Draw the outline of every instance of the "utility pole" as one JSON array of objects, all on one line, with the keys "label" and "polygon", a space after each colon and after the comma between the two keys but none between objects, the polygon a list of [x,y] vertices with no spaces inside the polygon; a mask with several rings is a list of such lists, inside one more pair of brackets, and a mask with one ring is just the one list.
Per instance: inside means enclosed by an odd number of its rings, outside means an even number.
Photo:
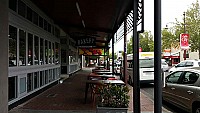
[{"label": "utility pole", "polygon": [[[186,33],[186,29],[185,16],[185,12],[183,13],[184,19],[183,17],[184,21],[184,33]],[[184,49],[184,54],[183,57],[184,55],[184,60],[186,60],[186,49]]]}]

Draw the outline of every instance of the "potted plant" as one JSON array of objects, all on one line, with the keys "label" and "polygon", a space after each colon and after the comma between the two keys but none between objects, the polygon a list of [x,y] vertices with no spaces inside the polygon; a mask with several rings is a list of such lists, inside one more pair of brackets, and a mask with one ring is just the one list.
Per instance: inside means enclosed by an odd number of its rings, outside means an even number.
[{"label": "potted plant", "polygon": [[130,96],[128,95],[129,89],[127,86],[123,85],[116,85],[110,84],[108,85],[107,85],[103,87],[99,87],[99,92],[98,90],[99,94],[97,98],[97,113],[127,113],[128,109]]}]

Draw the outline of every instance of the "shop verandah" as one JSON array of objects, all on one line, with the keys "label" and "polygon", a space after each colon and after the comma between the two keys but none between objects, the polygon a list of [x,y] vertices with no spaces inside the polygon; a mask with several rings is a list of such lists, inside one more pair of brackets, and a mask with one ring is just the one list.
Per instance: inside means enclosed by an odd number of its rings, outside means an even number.
[{"label": "shop verandah", "polygon": [[[133,25],[130,26],[133,27],[133,36],[135,37],[134,44],[134,54],[136,59],[135,62],[137,62],[138,56],[137,58],[138,48],[137,28],[138,22],[137,24],[138,18],[138,10],[141,9],[141,5],[142,1],[134,1],[130,0],[125,2],[123,1],[107,1],[102,2],[90,1],[90,0],[82,2],[70,1],[66,1],[67,3],[65,4],[61,1],[51,2],[43,0],[31,0],[40,8],[53,20],[55,25],[60,27],[64,32],[68,33],[70,37],[74,40],[82,39],[85,37],[94,37],[96,46],[101,47],[108,47],[108,42],[112,39],[113,43],[112,44],[112,48],[114,48],[114,34],[125,19],[128,14],[133,10],[133,15],[132,17]],[[0,76],[0,84],[1,82],[0,88],[1,92],[5,92],[0,94],[2,104],[0,106],[2,113],[6,113],[8,110],[8,99],[7,101],[8,93],[8,81],[7,79],[9,74],[8,65],[8,39],[8,25],[13,23],[8,21],[8,16],[11,11],[12,15],[14,12],[7,8],[9,3],[7,0],[3,0],[0,4],[2,13],[1,12],[1,17],[2,23],[0,37],[3,37],[1,41],[1,49],[2,53],[0,61],[2,62],[0,66],[2,70],[0,72],[3,76]],[[157,24],[155,24],[155,39],[157,39],[157,43],[156,45],[157,51],[159,56],[160,40],[160,1],[155,0],[155,20]],[[26,11],[26,5],[21,0],[17,0],[19,3],[20,7],[15,7],[16,12],[14,13],[23,16]],[[138,81],[135,81],[135,87],[134,91],[137,97],[133,101],[140,105],[139,94],[140,96]],[[158,102],[161,102],[159,87],[157,91],[158,95]],[[139,112],[140,108],[135,104],[135,112]],[[159,86],[160,78],[156,79],[158,85],[155,86]],[[160,69],[160,62],[156,62],[156,63]],[[67,52],[66,57],[70,58],[69,57],[69,52]],[[144,16],[140,14],[139,20]],[[138,67],[135,68],[136,75],[137,73]],[[23,17],[19,17],[20,19],[24,21]],[[66,51],[69,51],[69,48],[65,48]],[[89,3],[92,7],[87,7]],[[40,26],[31,25],[38,28]],[[112,51],[112,58],[114,54],[114,51]],[[154,73],[160,74],[160,71]],[[159,110],[159,106],[155,108]],[[39,69],[40,66],[35,66]],[[18,10],[16,10],[17,8],[22,8]],[[18,54],[17,58],[19,58],[19,52]],[[25,19],[28,16],[24,16]],[[39,21],[39,18],[35,19]],[[63,44],[69,44],[69,42]],[[53,40],[52,38],[48,40]],[[160,105],[159,103],[155,105]],[[25,9],[23,12],[23,8]],[[61,42],[62,45],[62,39]],[[28,55],[28,53],[25,54]]]}]

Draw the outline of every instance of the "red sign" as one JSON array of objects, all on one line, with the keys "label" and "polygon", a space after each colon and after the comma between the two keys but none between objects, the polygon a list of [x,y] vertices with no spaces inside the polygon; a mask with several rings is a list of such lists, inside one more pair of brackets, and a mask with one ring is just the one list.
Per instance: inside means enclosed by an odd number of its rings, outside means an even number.
[{"label": "red sign", "polygon": [[180,35],[180,48],[186,50],[184,49],[189,49],[189,34],[183,33],[181,34]]},{"label": "red sign", "polygon": [[140,52],[142,52],[142,48],[140,46],[139,51]]}]

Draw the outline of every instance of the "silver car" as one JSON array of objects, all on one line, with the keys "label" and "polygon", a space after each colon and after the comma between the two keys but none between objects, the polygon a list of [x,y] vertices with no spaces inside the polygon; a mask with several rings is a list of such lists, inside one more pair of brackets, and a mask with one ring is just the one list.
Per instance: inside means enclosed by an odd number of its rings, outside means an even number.
[{"label": "silver car", "polygon": [[165,84],[162,91],[163,96],[163,100],[168,102],[186,111],[193,113],[200,113],[200,74],[200,68],[198,67],[193,67],[195,68],[181,69],[171,73],[167,76],[165,80]]}]

